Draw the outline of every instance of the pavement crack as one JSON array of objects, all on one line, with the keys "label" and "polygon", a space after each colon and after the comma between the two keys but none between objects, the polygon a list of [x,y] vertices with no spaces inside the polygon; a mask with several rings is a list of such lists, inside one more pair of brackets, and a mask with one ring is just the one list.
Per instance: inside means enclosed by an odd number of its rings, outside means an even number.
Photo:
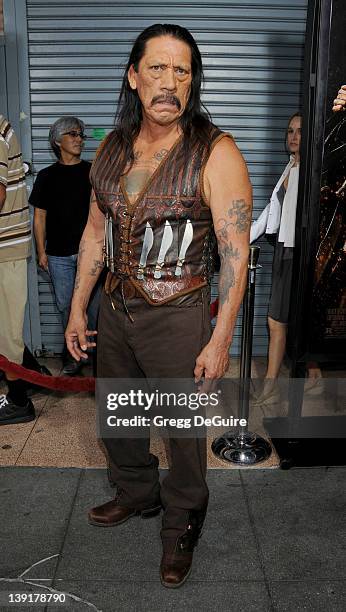
[{"label": "pavement crack", "polygon": [[20,578],[21,578],[26,574],[34,567],[39,565],[51,559],[59,556],[59,554],[55,554],[38,561],[29,567],[17,577]]},{"label": "pavement crack", "polygon": [[37,579],[23,578],[33,568],[44,563],[49,560],[60,556],[59,554],[55,554],[50,556],[36,562],[31,565],[15,578],[0,577],[0,582],[5,583],[17,583],[21,584],[26,585],[36,586],[46,590],[51,593],[57,595],[64,595],[69,598],[80,603],[84,604],[96,612],[103,612],[102,609],[97,608],[93,603],[77,596],[74,594],[45,585],[39,582],[34,582],[35,579],[41,581],[41,579]]}]

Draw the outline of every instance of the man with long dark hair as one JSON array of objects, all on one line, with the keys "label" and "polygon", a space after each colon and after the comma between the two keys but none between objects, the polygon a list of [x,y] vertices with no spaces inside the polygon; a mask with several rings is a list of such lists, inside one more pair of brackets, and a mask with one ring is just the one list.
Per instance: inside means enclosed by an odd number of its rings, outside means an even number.
[{"label": "man with long dark hair", "polygon": [[[201,106],[202,61],[197,45],[189,32],[178,25],[156,24],[143,31],[134,44],[124,75],[115,128],[101,145],[91,171],[93,189],[89,218],[80,246],[78,275],[66,337],[69,350],[76,359],[83,357],[88,346],[94,345],[87,337],[85,310],[90,292],[103,266],[104,227],[106,222],[105,261],[109,269],[100,311],[98,343],[98,376],[106,378],[193,378],[197,381],[222,377],[227,369],[233,330],[246,283],[251,212],[251,188],[245,163],[232,138],[215,127]],[[163,506],[161,581],[165,587],[178,587],[186,580],[191,568],[193,549],[201,532],[208,501],[205,439],[170,438],[171,468],[160,489],[157,458],[150,453],[148,437],[135,439],[104,439],[109,456],[110,475],[117,488],[116,498],[89,511],[89,523],[101,526],[115,526],[135,515],[152,516]],[[221,261],[219,288],[219,316],[212,336],[209,317],[209,298],[215,235]]]}]

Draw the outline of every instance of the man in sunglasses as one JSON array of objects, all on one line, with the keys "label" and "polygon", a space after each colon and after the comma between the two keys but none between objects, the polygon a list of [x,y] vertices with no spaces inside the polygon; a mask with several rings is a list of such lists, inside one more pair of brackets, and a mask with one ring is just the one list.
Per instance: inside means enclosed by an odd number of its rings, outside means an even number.
[{"label": "man in sunglasses", "polygon": [[[52,126],[49,133],[49,142],[57,161],[38,173],[29,201],[35,207],[34,218],[34,225],[39,267],[49,272],[54,289],[57,307],[61,317],[64,330],[67,326],[76,273],[79,244],[88,216],[91,187],[89,180],[90,163],[81,159],[81,155],[85,138],[85,125],[79,118],[71,116],[65,116],[58,119]],[[76,361],[65,349],[63,356],[63,374],[74,375],[81,369],[83,362]],[[90,300],[88,313],[90,329],[95,329],[98,309],[97,291]]]}]

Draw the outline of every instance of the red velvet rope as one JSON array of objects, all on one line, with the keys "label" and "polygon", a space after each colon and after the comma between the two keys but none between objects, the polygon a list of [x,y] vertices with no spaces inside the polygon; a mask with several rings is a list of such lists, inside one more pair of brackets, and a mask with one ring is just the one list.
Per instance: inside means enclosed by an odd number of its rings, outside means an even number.
[{"label": "red velvet rope", "polygon": [[[45,388],[59,391],[82,392],[80,391],[95,392],[95,378],[91,377],[65,377],[44,375],[32,370],[27,369],[22,366],[10,361],[4,356],[0,354],[0,369],[7,373],[14,375],[18,378]],[[217,315],[218,309],[218,300],[215,300],[210,306],[210,318],[212,319]]]},{"label": "red velvet rope", "polygon": [[218,312],[219,301],[217,298],[212,304],[211,302],[210,309],[210,318],[213,319],[215,318]]},{"label": "red velvet rope", "polygon": [[82,391],[95,392],[95,379],[91,377],[59,377],[44,375],[32,370],[27,369],[22,366],[12,362],[2,355],[0,355],[0,369],[19,378],[28,382],[33,383],[42,387],[58,391],[63,391],[78,392]]}]

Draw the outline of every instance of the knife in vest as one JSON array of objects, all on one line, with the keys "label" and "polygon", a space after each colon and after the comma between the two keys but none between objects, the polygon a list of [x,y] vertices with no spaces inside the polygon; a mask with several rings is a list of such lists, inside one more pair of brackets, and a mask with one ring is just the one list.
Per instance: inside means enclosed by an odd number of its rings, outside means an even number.
[{"label": "knife in vest", "polygon": [[169,221],[166,221],[163,235],[161,244],[158,258],[157,263],[155,267],[154,278],[157,279],[161,278],[161,271],[164,264],[165,257],[173,241],[173,232]]},{"label": "knife in vest", "polygon": [[151,250],[153,243],[153,232],[149,222],[147,222],[144,237],[141,254],[139,267],[137,277],[140,281],[144,279],[144,270],[149,252]]},{"label": "knife in vest", "polygon": [[187,250],[191,243],[193,238],[193,226],[189,218],[186,223],[184,234],[178,258],[177,265],[175,271],[175,276],[181,276],[182,272],[182,266],[185,260],[185,257]]}]

